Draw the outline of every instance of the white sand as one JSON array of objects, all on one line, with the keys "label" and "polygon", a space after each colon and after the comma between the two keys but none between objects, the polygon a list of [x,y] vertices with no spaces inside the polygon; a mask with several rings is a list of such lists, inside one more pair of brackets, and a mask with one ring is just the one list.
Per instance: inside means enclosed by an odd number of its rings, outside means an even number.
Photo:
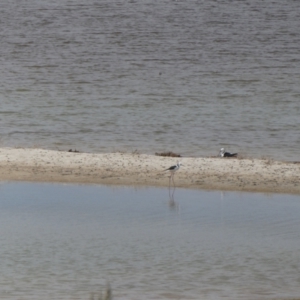
[{"label": "white sand", "polygon": [[[178,158],[163,157],[141,154],[119,153],[96,154],[92,153],[77,153],[38,149],[6,148],[0,148],[0,181],[28,181],[51,182],[96,183],[102,184],[123,185],[169,186],[168,172],[162,171],[176,163]],[[300,164],[266,160],[250,159],[204,158],[188,158],[179,158],[183,165],[175,176],[176,187],[222,190],[291,193],[300,194]]]}]

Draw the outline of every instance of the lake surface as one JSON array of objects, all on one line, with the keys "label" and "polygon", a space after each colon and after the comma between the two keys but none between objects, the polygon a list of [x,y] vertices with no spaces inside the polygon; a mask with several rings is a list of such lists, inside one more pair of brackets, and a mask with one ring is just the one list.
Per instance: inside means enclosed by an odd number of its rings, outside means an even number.
[{"label": "lake surface", "polygon": [[231,299],[289,299],[300,296],[300,196],[211,192],[177,189],[170,199],[168,189],[154,188],[139,189],[120,187],[22,183],[1,183],[0,188],[0,254],[1,260],[0,283],[0,299],[89,299],[92,293],[104,292],[107,282],[111,285],[114,299]]},{"label": "lake surface", "polygon": [[91,152],[133,151],[138,150],[145,153],[152,153],[171,150],[186,156],[203,156],[216,155],[222,146],[233,152],[252,157],[269,157],[286,160],[299,160],[300,130],[300,2],[291,0],[197,1],[146,0],[142,1],[78,0],[29,0],[24,2],[14,1],[5,1],[1,4],[0,19],[1,30],[0,117],[0,146],[38,147],[63,150],[74,149]]}]

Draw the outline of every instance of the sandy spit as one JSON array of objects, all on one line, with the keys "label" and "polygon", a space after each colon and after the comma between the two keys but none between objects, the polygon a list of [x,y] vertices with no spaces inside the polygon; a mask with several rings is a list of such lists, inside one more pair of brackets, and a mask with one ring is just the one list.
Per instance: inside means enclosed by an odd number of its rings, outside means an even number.
[{"label": "sandy spit", "polygon": [[[169,187],[169,174],[163,170],[177,162],[178,158],[163,157],[152,155],[129,153],[79,153],[39,149],[7,148],[0,148],[0,181],[24,181],[107,184],[114,185],[153,186]],[[186,157],[180,159],[182,166],[175,176],[176,187],[212,190],[221,190],[300,194],[300,163],[282,162],[269,160],[249,159],[205,158],[200,157],[194,158]]]}]

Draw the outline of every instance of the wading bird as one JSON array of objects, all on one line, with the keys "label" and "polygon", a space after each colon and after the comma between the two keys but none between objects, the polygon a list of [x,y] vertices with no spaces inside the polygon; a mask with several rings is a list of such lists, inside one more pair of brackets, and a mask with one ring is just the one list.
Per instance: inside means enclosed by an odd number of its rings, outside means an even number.
[{"label": "wading bird", "polygon": [[168,171],[170,172],[169,183],[169,187],[170,185],[171,177],[175,188],[174,176],[175,172],[179,169],[182,164],[179,162],[177,162],[177,164],[170,167],[164,170],[164,171]]}]

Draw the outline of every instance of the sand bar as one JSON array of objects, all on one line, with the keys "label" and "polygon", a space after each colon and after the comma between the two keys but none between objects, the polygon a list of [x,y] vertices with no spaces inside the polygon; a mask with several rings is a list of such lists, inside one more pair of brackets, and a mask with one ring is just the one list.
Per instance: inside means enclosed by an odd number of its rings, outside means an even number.
[{"label": "sand bar", "polygon": [[[79,153],[39,149],[7,148],[0,148],[0,181],[24,181],[107,184],[114,185],[151,186],[169,187],[169,174],[163,170],[176,163],[178,159],[174,158],[143,154],[131,153]],[[245,191],[275,193],[287,193],[300,194],[300,164],[296,162],[281,162],[268,159],[239,159],[191,157],[180,158],[182,166],[175,176],[176,187],[180,187],[197,189],[216,190]]]}]

